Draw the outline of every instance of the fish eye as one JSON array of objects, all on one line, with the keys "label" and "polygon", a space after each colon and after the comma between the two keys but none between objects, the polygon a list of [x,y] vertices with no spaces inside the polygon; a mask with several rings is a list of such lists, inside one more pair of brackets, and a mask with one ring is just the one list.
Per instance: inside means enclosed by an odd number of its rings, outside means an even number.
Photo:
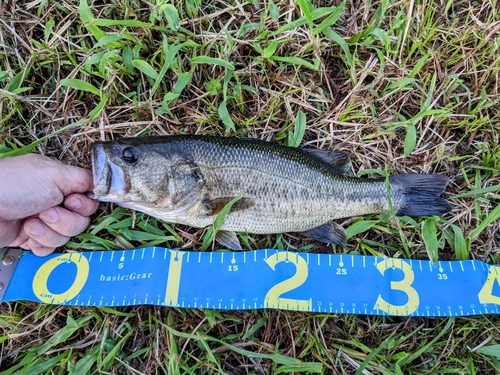
[{"label": "fish eye", "polygon": [[130,147],[128,147],[124,149],[122,155],[122,159],[125,163],[130,164],[134,164],[138,161],[138,157],[137,152],[134,148]]}]

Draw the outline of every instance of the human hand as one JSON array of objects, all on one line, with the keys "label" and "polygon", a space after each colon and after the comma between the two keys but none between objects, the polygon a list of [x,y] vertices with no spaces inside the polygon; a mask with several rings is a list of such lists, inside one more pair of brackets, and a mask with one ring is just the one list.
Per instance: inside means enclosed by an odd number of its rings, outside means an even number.
[{"label": "human hand", "polygon": [[[53,252],[56,247],[64,245],[69,239],[85,230],[90,222],[89,216],[97,210],[98,202],[87,197],[84,193],[91,190],[93,186],[91,171],[67,165],[42,155],[29,154],[27,155],[0,160],[0,246],[16,246],[30,250],[38,256],[44,256]],[[64,202],[64,207],[59,205]]]}]

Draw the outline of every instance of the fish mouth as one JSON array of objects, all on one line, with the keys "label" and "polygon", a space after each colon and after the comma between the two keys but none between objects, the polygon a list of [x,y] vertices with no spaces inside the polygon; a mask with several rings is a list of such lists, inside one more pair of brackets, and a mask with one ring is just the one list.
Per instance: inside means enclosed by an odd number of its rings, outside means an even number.
[{"label": "fish mouth", "polygon": [[109,191],[111,183],[111,175],[109,165],[103,144],[96,144],[92,149],[92,167],[94,190],[93,188],[94,199],[98,199],[103,196],[107,195]]},{"label": "fish mouth", "polygon": [[92,168],[94,188],[91,198],[103,201],[113,202],[120,200],[126,192],[126,187],[127,185],[124,173],[122,169],[110,160],[108,153],[114,151],[106,149],[105,144],[97,143],[92,149]]}]

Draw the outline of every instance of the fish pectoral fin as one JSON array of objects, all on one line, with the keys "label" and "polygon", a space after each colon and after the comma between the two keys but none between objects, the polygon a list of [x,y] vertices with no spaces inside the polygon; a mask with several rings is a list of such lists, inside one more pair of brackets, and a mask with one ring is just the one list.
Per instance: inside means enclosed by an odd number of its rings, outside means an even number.
[{"label": "fish pectoral fin", "polygon": [[316,149],[310,149],[302,148],[302,150],[320,159],[326,163],[330,168],[332,172],[339,175],[343,175],[349,170],[350,166],[350,160],[349,156],[346,152],[342,151],[335,151]]},{"label": "fish pectoral fin", "polygon": [[[208,210],[207,214],[208,216],[215,215],[219,214],[222,209],[233,200],[234,197],[227,197],[229,198],[206,199],[203,200],[203,203]],[[255,206],[255,201],[251,198],[247,198],[243,197],[234,203],[231,208],[230,212],[234,212],[243,210]]]},{"label": "fish pectoral fin", "polygon": [[347,234],[344,228],[340,225],[334,222],[330,222],[325,224],[307,231],[301,233],[305,236],[321,242],[338,245],[345,246],[347,242]]},{"label": "fish pectoral fin", "polygon": [[231,250],[243,250],[240,243],[239,239],[237,237],[235,232],[229,231],[220,230],[216,233],[215,237],[216,241],[223,246]]}]

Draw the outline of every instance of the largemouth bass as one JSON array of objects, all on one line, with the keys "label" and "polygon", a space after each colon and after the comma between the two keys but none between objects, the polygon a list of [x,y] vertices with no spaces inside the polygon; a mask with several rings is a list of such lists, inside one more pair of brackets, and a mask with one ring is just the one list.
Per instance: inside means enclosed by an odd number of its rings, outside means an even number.
[{"label": "largemouth bass", "polygon": [[452,206],[444,199],[439,197],[448,184],[448,177],[436,174],[402,174],[389,177],[389,193],[385,179],[360,178],[345,176],[349,161],[346,152],[293,148],[259,140],[197,136],[171,136],[163,137],[125,138],[110,142],[95,143],[92,150],[92,158],[94,185],[94,198],[146,213],[169,222],[200,228],[211,226],[220,210],[235,197],[242,196],[232,207],[215,239],[230,249],[240,249],[239,241],[234,232],[245,232],[257,234],[269,234],[300,231],[309,237],[322,242],[344,245],[346,241],[346,230],[331,220],[353,216],[388,212],[390,208],[389,195],[396,215],[421,216],[441,215],[449,211]]}]

